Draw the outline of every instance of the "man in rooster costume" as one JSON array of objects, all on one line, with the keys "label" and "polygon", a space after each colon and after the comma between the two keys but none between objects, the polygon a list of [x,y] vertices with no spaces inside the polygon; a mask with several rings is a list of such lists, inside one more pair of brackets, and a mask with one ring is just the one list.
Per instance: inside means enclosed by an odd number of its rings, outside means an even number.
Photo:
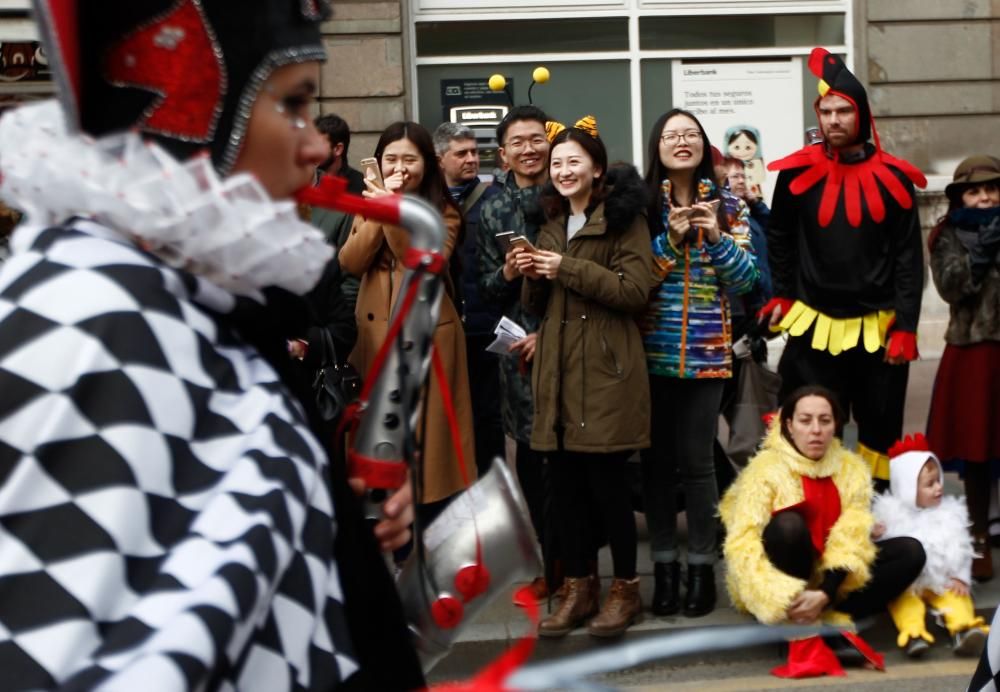
[{"label": "man in rooster costume", "polygon": [[913,166],[882,151],[865,88],[837,56],[817,47],[810,55],[809,68],[821,80],[815,108],[824,139],[767,166],[780,172],[774,193],[768,238],[775,296],[758,315],[790,336],[778,368],[783,380],[781,398],[803,384],[821,384],[836,392],[846,413],[852,413],[859,427],[859,453],[870,463],[877,487],[884,487],[889,476],[887,449],[901,434],[909,362],[917,358],[916,331],[920,311],[923,274],[920,226],[913,185],[926,186],[926,178]]}]

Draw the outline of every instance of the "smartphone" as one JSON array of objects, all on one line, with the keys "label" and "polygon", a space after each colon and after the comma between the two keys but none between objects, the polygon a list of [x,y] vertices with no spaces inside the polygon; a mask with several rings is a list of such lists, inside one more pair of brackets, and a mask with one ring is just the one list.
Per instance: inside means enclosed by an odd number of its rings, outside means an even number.
[{"label": "smartphone", "polygon": [[360,164],[362,171],[365,180],[370,182],[379,188],[385,189],[384,182],[377,159],[373,157],[370,157],[361,159]]},{"label": "smartphone", "polygon": [[530,241],[523,235],[519,235],[512,237],[509,241],[510,248],[517,247],[521,247],[528,252],[534,252],[537,250]]},{"label": "smartphone", "polygon": [[713,214],[717,214],[721,201],[720,199],[714,199],[707,202],[700,203],[708,206]]},{"label": "smartphone", "polygon": [[504,231],[494,235],[500,246],[505,255],[510,250],[511,246],[510,241],[517,234],[513,231]]}]

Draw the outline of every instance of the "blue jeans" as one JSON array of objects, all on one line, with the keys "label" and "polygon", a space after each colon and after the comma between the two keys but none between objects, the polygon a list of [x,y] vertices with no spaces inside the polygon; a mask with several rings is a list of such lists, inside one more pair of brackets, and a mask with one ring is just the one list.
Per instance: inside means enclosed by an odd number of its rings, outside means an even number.
[{"label": "blue jeans", "polygon": [[681,379],[651,375],[651,447],[641,453],[644,504],[650,539],[652,561],[666,563],[677,561],[679,557],[677,535],[677,495],[679,487],[683,487],[688,527],[688,565],[713,564],[717,558],[717,518],[718,490],[716,482],[713,445],[717,432],[717,423],[725,379]]}]

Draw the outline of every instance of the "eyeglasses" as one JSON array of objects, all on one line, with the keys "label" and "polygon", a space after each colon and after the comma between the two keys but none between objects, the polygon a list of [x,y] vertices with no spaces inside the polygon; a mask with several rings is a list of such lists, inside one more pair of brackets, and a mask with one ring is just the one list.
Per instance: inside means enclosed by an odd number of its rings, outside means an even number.
[{"label": "eyeglasses", "polygon": [[505,145],[504,148],[512,152],[518,152],[526,148],[529,143],[530,143],[533,149],[539,149],[545,146],[549,141],[543,136],[539,135],[526,140],[518,139],[512,140]]},{"label": "eyeglasses", "polygon": [[702,139],[701,131],[695,130],[690,130],[683,132],[666,132],[662,134],[661,139],[663,143],[671,146],[675,146],[682,141],[685,143],[696,143]]}]

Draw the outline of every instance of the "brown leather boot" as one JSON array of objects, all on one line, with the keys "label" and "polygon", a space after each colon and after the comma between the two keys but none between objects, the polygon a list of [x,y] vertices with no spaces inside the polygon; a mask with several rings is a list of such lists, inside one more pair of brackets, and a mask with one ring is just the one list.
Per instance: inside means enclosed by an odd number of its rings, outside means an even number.
[{"label": "brown leather boot", "polygon": [[580,626],[598,610],[598,601],[593,596],[592,577],[566,577],[563,584],[565,595],[556,611],[542,620],[539,626],[539,636],[555,638],[565,636],[573,629]]},{"label": "brown leather boot", "polygon": [[635,576],[632,580],[614,579],[607,598],[604,602],[598,615],[589,622],[588,629],[590,635],[598,637],[616,637],[621,635],[641,616],[642,608],[639,592],[639,578]]},{"label": "brown leather boot", "polygon": [[[599,577],[595,573],[589,577],[590,581],[590,586],[592,599],[595,604],[599,604],[600,600],[601,582]],[[560,587],[552,594],[550,600],[554,599],[557,601],[564,599],[566,594],[566,586],[564,580]]]}]

